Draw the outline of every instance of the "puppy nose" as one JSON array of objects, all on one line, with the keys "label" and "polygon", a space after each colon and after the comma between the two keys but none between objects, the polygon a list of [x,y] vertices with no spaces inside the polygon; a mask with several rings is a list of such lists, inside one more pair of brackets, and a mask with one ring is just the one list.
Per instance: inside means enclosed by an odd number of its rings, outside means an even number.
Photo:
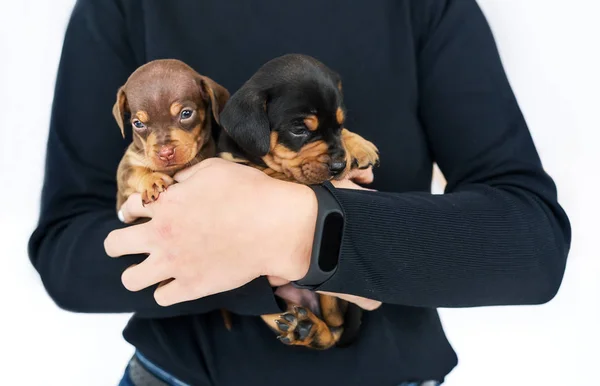
[{"label": "puppy nose", "polygon": [[170,160],[174,157],[175,149],[174,151],[174,146],[168,146],[166,145],[161,147],[160,152],[159,150],[158,155],[160,159],[165,161]]},{"label": "puppy nose", "polygon": [[345,160],[343,161],[337,161],[331,162],[329,166],[329,170],[334,174],[336,175],[340,173],[344,170],[345,170],[347,164]]}]

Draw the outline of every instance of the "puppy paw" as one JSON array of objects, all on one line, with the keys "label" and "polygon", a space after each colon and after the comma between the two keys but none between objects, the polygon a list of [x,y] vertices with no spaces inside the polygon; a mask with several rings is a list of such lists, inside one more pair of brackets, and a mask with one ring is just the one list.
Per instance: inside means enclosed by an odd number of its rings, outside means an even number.
[{"label": "puppy paw", "polygon": [[330,348],[334,346],[341,336],[343,329],[338,327],[330,327],[309,310],[303,307],[293,306],[289,311],[279,316],[275,321],[276,330],[279,334],[278,339],[283,343],[287,345],[305,346],[310,348],[322,350]]},{"label": "puppy paw", "polygon": [[348,130],[344,129],[342,132],[342,138],[350,160],[351,160],[351,168],[356,169],[366,169],[372,166],[379,166],[379,153],[377,147],[371,142],[365,139],[359,135]]},{"label": "puppy paw", "polygon": [[174,183],[174,180],[166,174],[154,172],[145,177],[141,183],[141,191],[142,201],[144,205],[151,203],[155,201],[159,198],[160,193],[166,191],[168,187]]}]

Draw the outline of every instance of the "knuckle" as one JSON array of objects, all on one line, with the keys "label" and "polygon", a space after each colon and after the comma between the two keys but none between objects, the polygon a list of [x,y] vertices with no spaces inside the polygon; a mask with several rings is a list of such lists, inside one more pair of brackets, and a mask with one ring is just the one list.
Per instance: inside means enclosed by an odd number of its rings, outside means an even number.
[{"label": "knuckle", "polygon": [[212,165],[216,162],[214,161],[218,158],[212,157],[207,159],[204,162],[205,165]]},{"label": "knuckle", "polygon": [[174,263],[178,260],[176,254],[171,252],[167,252],[166,254],[165,252],[163,259],[164,263],[168,265],[172,265]]},{"label": "knuckle", "polygon": [[156,234],[158,238],[164,241],[168,241],[172,240],[173,236],[173,227],[170,221],[161,221],[160,223],[156,224],[155,229]]}]

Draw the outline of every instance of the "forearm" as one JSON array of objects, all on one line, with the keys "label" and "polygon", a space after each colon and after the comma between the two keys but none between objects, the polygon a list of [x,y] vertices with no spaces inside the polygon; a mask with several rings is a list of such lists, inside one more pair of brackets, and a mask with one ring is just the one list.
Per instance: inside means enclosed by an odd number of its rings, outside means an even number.
[{"label": "forearm", "polygon": [[393,194],[345,190],[333,190],[344,210],[346,221],[338,271],[319,290],[354,294],[388,303],[425,307],[455,307],[544,303],[556,294],[562,279],[570,235],[568,222],[560,207],[549,207],[542,198],[516,186],[471,184],[446,195],[413,193]]}]

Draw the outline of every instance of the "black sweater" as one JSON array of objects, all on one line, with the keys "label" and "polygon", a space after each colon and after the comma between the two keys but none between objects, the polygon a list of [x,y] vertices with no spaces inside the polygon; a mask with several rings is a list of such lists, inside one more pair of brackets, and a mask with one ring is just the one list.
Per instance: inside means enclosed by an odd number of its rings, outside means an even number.
[{"label": "black sweater", "polygon": [[[560,288],[571,239],[569,219],[558,203],[554,181],[545,173],[504,71],[489,27],[475,0],[306,0],[293,2],[276,0],[245,1],[79,0],[67,28],[57,81],[50,128],[40,222],[29,243],[30,257],[55,303],[69,311],[102,313],[135,312],[123,336],[156,363],[194,385],[388,385],[414,379],[443,379],[458,361],[445,336],[435,308],[538,304],[550,301]],[[151,289],[137,293],[128,292],[119,281],[122,271],[142,257],[107,258],[102,241],[112,229],[123,227],[115,213],[116,167],[131,137],[123,140],[111,113],[117,89],[139,65],[156,58],[179,58],[234,92],[267,60],[289,52],[310,54],[342,74],[348,115],[347,127],[373,141],[381,150],[381,165],[375,172],[375,192],[339,190],[334,192],[347,217],[338,272],[320,289],[382,300],[382,308],[365,314],[361,338],[352,347],[319,352],[282,345],[256,315],[280,311],[266,279],[258,279],[237,290],[166,308],[156,305]],[[448,182],[444,196],[430,194],[432,163],[438,163]],[[225,307],[236,314],[233,332],[225,331],[219,310]]]}]

